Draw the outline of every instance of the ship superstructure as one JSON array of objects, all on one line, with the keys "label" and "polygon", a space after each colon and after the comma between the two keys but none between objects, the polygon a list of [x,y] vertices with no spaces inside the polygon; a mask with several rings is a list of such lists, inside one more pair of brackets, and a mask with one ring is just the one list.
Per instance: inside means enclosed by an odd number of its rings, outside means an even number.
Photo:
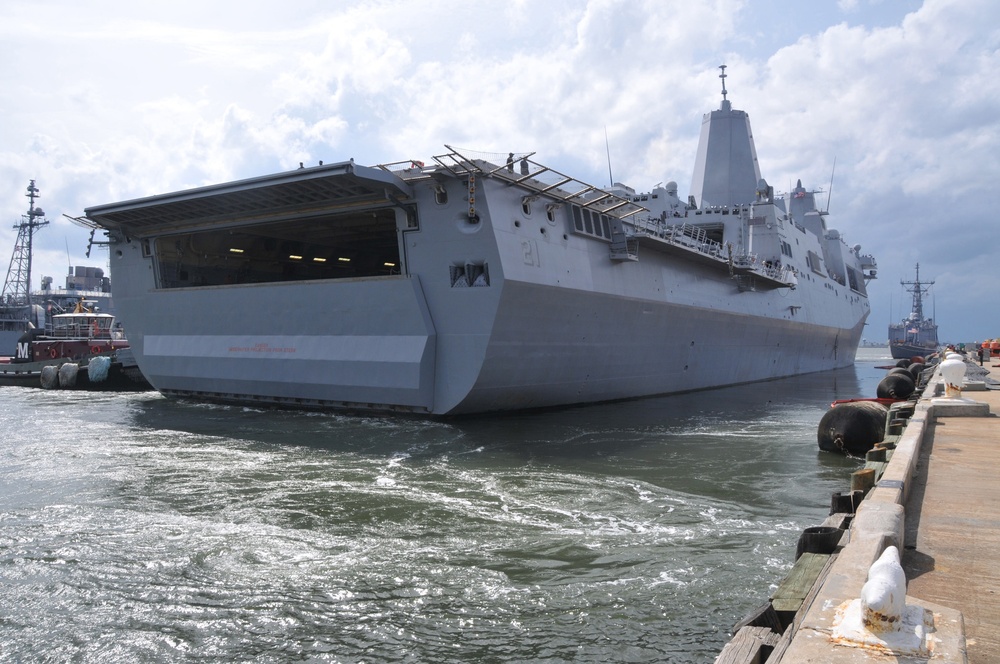
[{"label": "ship superstructure", "polygon": [[41,208],[35,206],[35,200],[41,196],[34,180],[30,180],[26,195],[29,199],[29,207],[21,222],[13,226],[18,232],[7,274],[0,297],[0,355],[12,353],[18,339],[28,330],[45,325],[43,308],[33,301],[30,288],[34,234],[50,222],[44,218],[45,213]]},{"label": "ship superstructure", "polygon": [[922,356],[935,352],[939,349],[938,327],[932,318],[925,318],[923,308],[923,299],[935,281],[920,281],[919,262],[916,266],[916,276],[914,281],[900,281],[901,285],[912,297],[911,313],[899,323],[890,324],[888,330],[890,351],[893,358],[900,359]]},{"label": "ship superstructure", "polygon": [[[866,282],[875,276],[875,259],[844,243],[801,182],[787,198],[778,197],[760,176],[747,114],[733,109],[725,95],[721,108],[705,116],[692,199],[681,201],[674,182],[642,194],[620,183],[604,190],[547,167],[527,155],[484,154],[449,147],[428,164],[410,160],[368,168],[348,161],[86,209],[86,218],[108,231],[117,308],[144,376],[164,394],[224,402],[442,415],[544,407],[674,393],[850,366],[869,312]],[[741,143],[730,151],[712,148],[715,136]],[[735,153],[753,155],[734,162]]]}]

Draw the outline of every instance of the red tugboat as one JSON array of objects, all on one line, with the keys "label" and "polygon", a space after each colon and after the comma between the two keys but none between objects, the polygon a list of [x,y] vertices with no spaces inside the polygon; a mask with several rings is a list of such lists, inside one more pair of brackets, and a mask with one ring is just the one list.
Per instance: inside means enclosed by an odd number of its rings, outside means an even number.
[{"label": "red tugboat", "polygon": [[52,316],[51,330],[29,330],[18,340],[14,357],[0,357],[0,385],[13,385],[102,390],[146,390],[150,388],[135,364],[128,343],[120,326],[110,314],[88,312],[78,307],[78,311]]},{"label": "red tugboat", "polygon": [[50,302],[47,309],[33,300],[31,292],[32,239],[35,232],[49,223],[44,217],[44,211],[35,205],[39,191],[32,179],[25,194],[29,199],[29,207],[20,224],[14,227],[19,231],[7,276],[0,294],[0,352],[14,351],[13,357],[0,357],[0,385],[10,385],[75,388],[102,390],[148,390],[150,386],[138,369],[123,331],[115,322],[115,317],[86,307],[82,298],[71,313],[54,313],[63,309]]}]

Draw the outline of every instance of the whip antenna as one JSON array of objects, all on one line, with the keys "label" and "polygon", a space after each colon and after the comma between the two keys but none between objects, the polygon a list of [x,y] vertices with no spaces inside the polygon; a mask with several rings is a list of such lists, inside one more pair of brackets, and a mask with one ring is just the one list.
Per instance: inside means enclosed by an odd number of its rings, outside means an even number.
[{"label": "whip antenna", "polygon": [[606,148],[608,165],[609,173],[609,186],[614,187],[614,180],[612,174],[611,165],[610,152],[607,129],[605,124],[604,131],[605,129]]},{"label": "whip antenna", "polygon": [[832,192],[834,177],[836,162],[836,155],[833,162],[833,166],[831,174],[831,179],[830,186],[828,192],[828,199],[826,209],[826,213],[829,214],[830,204],[830,200],[832,196]]}]

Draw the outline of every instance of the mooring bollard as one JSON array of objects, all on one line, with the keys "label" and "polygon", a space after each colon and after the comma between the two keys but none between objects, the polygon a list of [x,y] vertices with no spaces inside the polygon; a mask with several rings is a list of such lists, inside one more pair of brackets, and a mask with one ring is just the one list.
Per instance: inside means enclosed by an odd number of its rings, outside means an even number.
[{"label": "mooring bollard", "polygon": [[860,602],[863,623],[868,630],[875,633],[892,632],[902,622],[902,615],[905,608],[906,578],[899,559],[898,548],[890,545],[870,568],[867,581],[862,588]]},{"label": "mooring bollard", "polygon": [[906,606],[906,578],[900,563],[899,550],[894,546],[888,546],[870,568],[866,582],[862,588],[860,598],[847,602],[838,609],[831,636],[837,644],[862,648],[875,648],[887,654],[927,656],[931,652],[930,643],[934,629],[934,615],[920,606]]},{"label": "mooring bollard", "polygon": [[958,357],[960,356],[950,354],[947,359],[942,362],[940,366],[940,371],[945,387],[945,397],[960,398],[966,370],[965,362]]}]

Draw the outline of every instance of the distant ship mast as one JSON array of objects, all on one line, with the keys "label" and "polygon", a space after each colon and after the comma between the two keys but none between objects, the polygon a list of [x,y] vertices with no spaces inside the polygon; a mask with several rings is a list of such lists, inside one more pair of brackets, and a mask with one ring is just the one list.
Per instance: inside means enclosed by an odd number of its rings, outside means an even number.
[{"label": "distant ship mast", "polygon": [[39,191],[35,185],[35,180],[30,180],[26,195],[29,199],[29,208],[27,214],[22,216],[22,221],[14,226],[18,233],[7,275],[0,298],[0,305],[12,307],[30,307],[31,303],[30,289],[33,235],[38,229],[50,223],[44,217],[44,210],[35,207],[35,201],[39,196]]},{"label": "distant ship mast", "polygon": [[912,308],[911,319],[915,322],[919,323],[924,321],[922,306],[922,297],[929,292],[929,287],[935,283],[934,281],[926,282],[921,282],[919,276],[919,262],[916,265],[916,279],[913,281],[905,281],[901,280],[901,285],[903,285],[906,291],[912,294]]}]

